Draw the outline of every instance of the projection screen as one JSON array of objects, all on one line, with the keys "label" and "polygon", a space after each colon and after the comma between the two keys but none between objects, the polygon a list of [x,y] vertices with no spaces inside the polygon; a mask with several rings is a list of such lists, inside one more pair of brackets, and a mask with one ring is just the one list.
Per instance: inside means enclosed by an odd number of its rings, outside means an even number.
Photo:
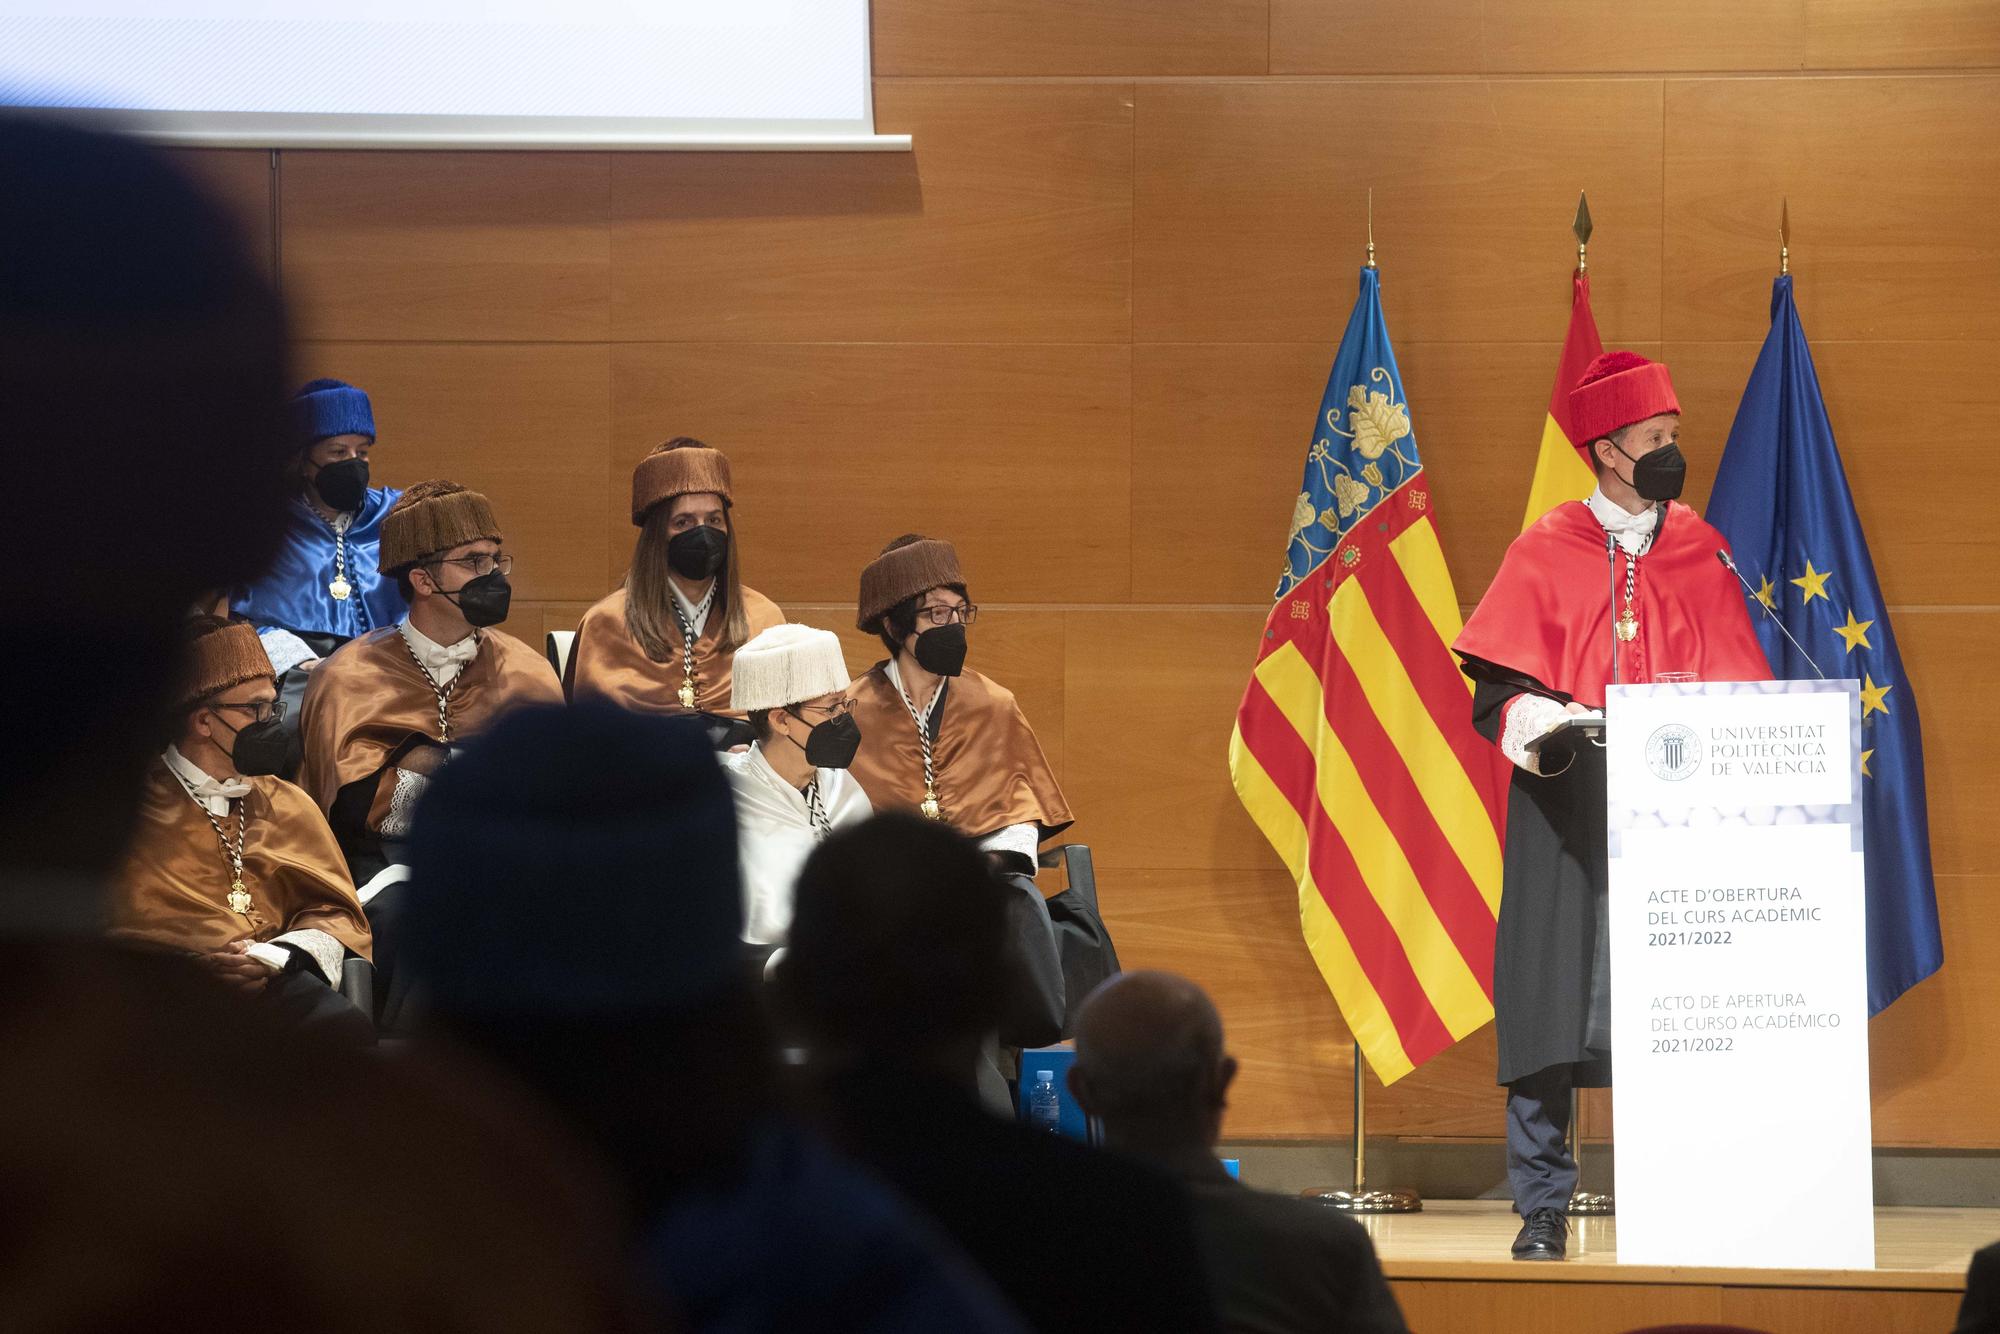
[{"label": "projection screen", "polygon": [[867,0],[229,0],[0,0],[0,105],[49,109],[184,144],[251,147],[908,149],[908,136],[874,133]]}]

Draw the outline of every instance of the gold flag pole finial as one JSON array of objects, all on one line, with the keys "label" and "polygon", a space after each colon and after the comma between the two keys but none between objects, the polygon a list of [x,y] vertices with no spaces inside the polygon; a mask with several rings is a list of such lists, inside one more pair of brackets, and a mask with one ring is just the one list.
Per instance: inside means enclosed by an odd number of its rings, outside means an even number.
[{"label": "gold flag pole finial", "polygon": [[1781,219],[1780,230],[1781,250],[1780,254],[1781,276],[1789,275],[1789,218],[1788,197],[1781,204]]},{"label": "gold flag pole finial", "polygon": [[1581,275],[1587,272],[1587,243],[1592,233],[1593,227],[1585,192],[1580,190],[1578,208],[1573,222],[1572,229],[1578,244],[1578,255],[1576,274]]},{"label": "gold flag pole finial", "polygon": [[1367,255],[1365,267],[1372,270],[1377,267],[1375,257],[1375,246],[1372,230],[1372,186],[1367,193]]}]

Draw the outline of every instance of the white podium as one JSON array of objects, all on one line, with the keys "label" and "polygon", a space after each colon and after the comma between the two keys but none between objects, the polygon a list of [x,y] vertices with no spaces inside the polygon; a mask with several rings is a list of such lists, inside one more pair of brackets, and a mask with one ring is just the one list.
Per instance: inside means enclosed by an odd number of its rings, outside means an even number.
[{"label": "white podium", "polygon": [[1787,1268],[1873,1268],[1874,1258],[1867,1016],[1859,696],[1854,681],[1612,686],[1607,704],[1609,914],[1619,1259],[1622,1263]]}]

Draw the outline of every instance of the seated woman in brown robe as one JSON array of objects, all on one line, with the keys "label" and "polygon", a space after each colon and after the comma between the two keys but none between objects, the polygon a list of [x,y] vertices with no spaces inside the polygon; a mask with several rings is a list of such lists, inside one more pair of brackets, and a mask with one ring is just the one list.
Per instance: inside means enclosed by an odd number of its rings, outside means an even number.
[{"label": "seated woman in brown robe", "polygon": [[291,744],[276,715],[276,677],[252,624],[205,615],[191,622],[188,671],[178,695],[179,721],[174,740],[147,771],[137,833],[125,863],[114,882],[111,933],[115,938],[190,954],[235,988],[264,999],[298,1021],[331,1021],[367,1036],[365,1021],[336,992],[346,957],[371,955],[371,932],[340,851],[322,813],[300,789],[274,776],[290,756]]},{"label": "seated woman in brown robe", "polygon": [[[908,534],[892,542],[861,574],[857,626],[877,634],[890,656],[854,681],[847,691],[862,741],[849,770],[878,811],[904,810],[949,823],[978,842],[1001,880],[1013,890],[1009,936],[1017,981],[1000,1038],[1006,1046],[1032,1046],[1055,1040],[1065,1028],[1065,987],[1055,928],[1035,880],[1038,846],[1072,824],[1070,812],[1038,740],[1009,690],[965,665],[968,628],[977,618],[954,548],[948,542]],[[991,1069],[982,1070],[982,1088],[991,1096],[996,1092]]]},{"label": "seated woman in brown robe", "polygon": [[736,651],[754,635],[786,619],[774,602],[742,584],[728,460],[721,452],[683,436],[656,447],[634,470],[631,518],[640,531],[625,584],[592,607],[581,621],[570,662],[568,688],[573,698],[600,698],[634,711],[702,715],[719,747],[747,744],[752,737],[739,712],[730,709],[732,665]]}]

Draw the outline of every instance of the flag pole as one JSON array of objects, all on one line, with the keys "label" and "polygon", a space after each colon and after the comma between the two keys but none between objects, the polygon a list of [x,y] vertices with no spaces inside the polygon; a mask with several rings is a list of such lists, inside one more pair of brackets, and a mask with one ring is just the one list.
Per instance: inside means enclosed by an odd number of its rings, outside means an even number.
[{"label": "flag pole", "polygon": [[1370,1189],[1366,1182],[1366,1107],[1365,1092],[1366,1062],[1359,1041],[1353,1043],[1353,1125],[1352,1140],[1353,1184],[1351,1189],[1311,1188],[1301,1192],[1302,1198],[1350,1214],[1393,1214],[1421,1212],[1422,1202],[1419,1193],[1409,1188]]},{"label": "flag pole", "polygon": [[[1417,1192],[1407,1189],[1370,1190],[1366,1183],[1366,1107],[1365,1090],[1366,1062],[1358,1039],[1352,1049],[1353,1083],[1352,1152],[1353,1171],[1352,1188],[1346,1191],[1329,1188],[1310,1188],[1302,1192],[1302,1197],[1344,1212],[1363,1214],[1411,1213],[1421,1211],[1421,1199]],[[1366,269],[1377,269],[1372,224],[1372,187],[1367,191]]]},{"label": "flag pole", "polygon": [[[1589,1191],[1585,1186],[1582,1141],[1580,1133],[1581,1100],[1579,1091],[1573,1087],[1570,1093],[1570,1115],[1566,1139],[1569,1152],[1577,1170],[1576,1182],[1568,1208],[1569,1213],[1587,1215],[1610,1215],[1615,1213],[1615,1202],[1612,1194]],[[1587,243],[1594,229],[1587,202],[1587,192],[1580,190],[1578,208],[1571,228],[1577,240],[1577,276],[1583,276],[1587,271]]]},{"label": "flag pole", "polygon": [[1780,242],[1780,276],[1789,275],[1789,222],[1788,197],[1781,202]]}]

